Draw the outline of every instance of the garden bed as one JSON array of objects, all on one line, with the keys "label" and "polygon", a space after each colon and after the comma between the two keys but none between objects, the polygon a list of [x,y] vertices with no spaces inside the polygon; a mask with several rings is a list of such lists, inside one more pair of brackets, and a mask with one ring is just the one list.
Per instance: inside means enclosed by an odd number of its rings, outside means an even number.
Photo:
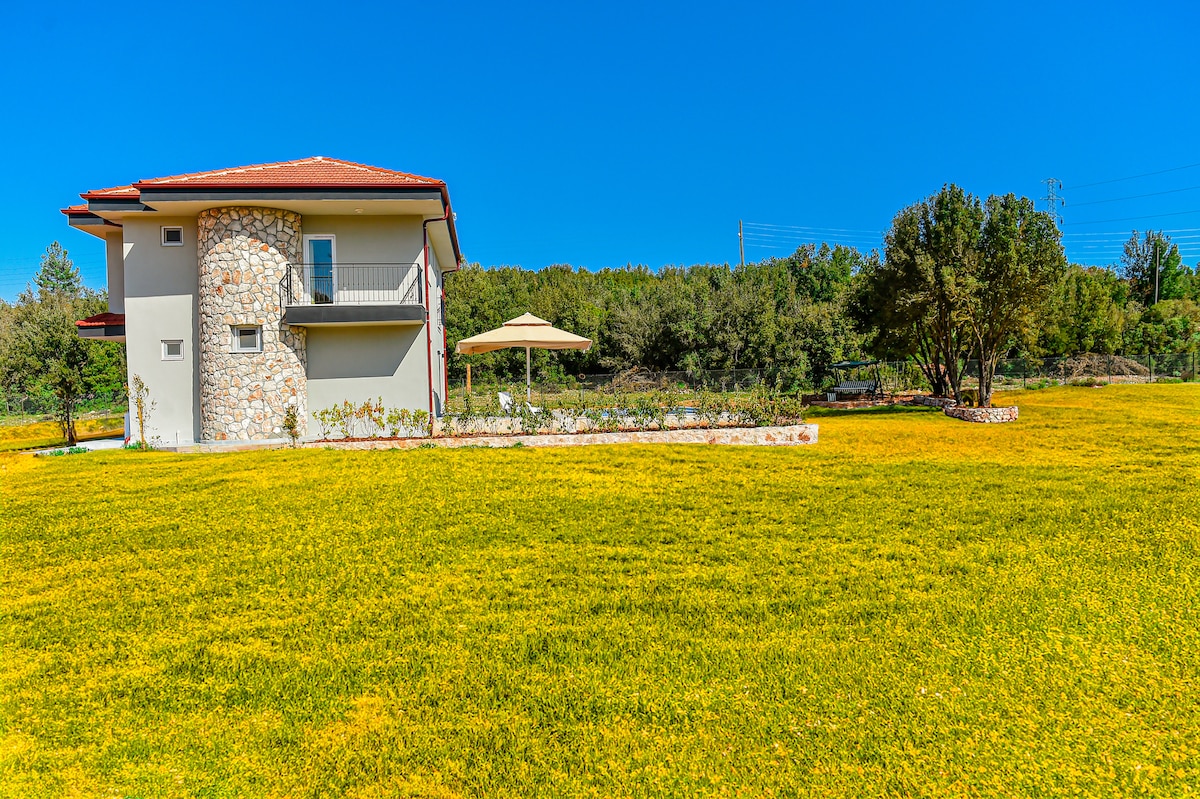
[{"label": "garden bed", "polygon": [[488,434],[408,438],[340,439],[309,442],[301,445],[310,448],[330,447],[349,450],[404,449],[433,446],[440,447],[553,447],[640,443],[744,445],[761,446],[791,446],[816,443],[818,439],[818,426],[814,424],[786,425],[754,427],[694,427],[660,430],[492,435]]}]

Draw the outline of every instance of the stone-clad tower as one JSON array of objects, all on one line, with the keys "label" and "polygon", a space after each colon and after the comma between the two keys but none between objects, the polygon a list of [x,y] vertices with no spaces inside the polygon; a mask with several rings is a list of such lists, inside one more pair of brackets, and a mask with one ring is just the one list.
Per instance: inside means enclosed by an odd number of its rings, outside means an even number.
[{"label": "stone-clad tower", "polygon": [[[306,417],[306,330],[283,324],[280,285],[290,265],[302,263],[301,216],[290,211],[256,207],[220,207],[201,212],[198,218],[199,391],[202,440],[258,440],[283,437],[282,427],[288,401],[295,401],[302,433]],[[238,328],[260,327],[260,352],[236,352],[235,343]]]}]

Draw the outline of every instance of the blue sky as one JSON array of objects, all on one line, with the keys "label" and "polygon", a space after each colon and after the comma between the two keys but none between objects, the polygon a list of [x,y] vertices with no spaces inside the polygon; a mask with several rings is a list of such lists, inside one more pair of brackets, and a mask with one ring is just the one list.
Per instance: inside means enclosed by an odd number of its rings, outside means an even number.
[{"label": "blue sky", "polygon": [[1062,179],[1067,253],[1074,261],[1113,263],[1131,228],[1173,230],[1189,264],[1200,262],[1200,137],[1197,133],[1200,65],[1193,43],[1200,12],[1187,3],[850,3],[726,4],[547,4],[397,3],[374,6],[289,4],[19,4],[8,12],[6,46],[0,53],[5,102],[3,211],[7,234],[0,252],[0,296],[11,300],[33,275],[46,245],[57,238],[70,250],[90,286],[104,285],[101,242],[69,228],[58,211],[82,191],[161,175],[317,155],[333,156],[438,177],[450,184],[464,255],[487,266],[569,264],[591,268],[738,261],[737,220],[747,222],[747,260],[786,254],[805,240],[838,240],[867,249],[878,244],[896,211],[952,181],[977,194],[1013,192],[1041,199],[1047,176]]}]

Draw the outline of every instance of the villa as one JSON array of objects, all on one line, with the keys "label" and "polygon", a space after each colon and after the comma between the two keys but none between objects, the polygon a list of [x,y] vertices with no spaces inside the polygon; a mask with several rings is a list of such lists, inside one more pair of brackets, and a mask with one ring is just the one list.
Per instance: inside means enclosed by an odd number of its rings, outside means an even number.
[{"label": "villa", "polygon": [[62,209],[71,226],[105,240],[110,312],[76,322],[80,336],[126,342],[130,377],[140,375],[155,405],[148,426],[163,444],[278,439],[288,405],[296,405],[302,433],[311,428],[313,411],[349,400],[356,403],[381,396],[385,405],[441,414],[447,389],[443,281],[462,259],[446,183],[431,178],[319,156],[304,159],[149,179],[81,194],[84,204]]}]

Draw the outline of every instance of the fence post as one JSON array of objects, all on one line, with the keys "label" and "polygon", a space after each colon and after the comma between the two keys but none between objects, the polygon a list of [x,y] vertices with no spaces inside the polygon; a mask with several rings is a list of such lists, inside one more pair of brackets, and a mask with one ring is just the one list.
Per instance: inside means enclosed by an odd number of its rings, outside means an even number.
[{"label": "fence post", "polygon": [[1154,377],[1154,370],[1153,357],[1152,353],[1148,353],[1149,375],[1148,383],[1153,383]]}]

